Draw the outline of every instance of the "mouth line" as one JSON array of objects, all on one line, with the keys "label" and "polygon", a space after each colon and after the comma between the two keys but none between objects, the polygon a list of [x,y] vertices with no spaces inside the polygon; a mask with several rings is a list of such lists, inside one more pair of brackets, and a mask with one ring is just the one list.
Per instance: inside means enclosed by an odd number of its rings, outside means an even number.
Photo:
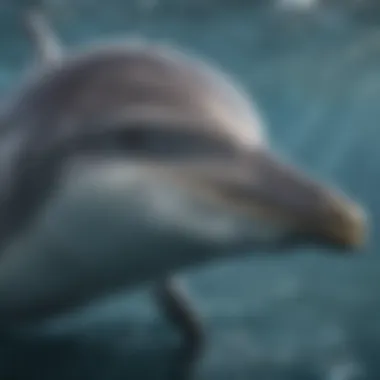
[{"label": "mouth line", "polygon": [[[285,234],[289,236],[289,243],[282,243],[288,245],[312,245],[342,251],[357,249],[363,245],[366,239],[368,226],[367,215],[362,207],[344,195],[320,184],[311,188],[310,195],[307,189],[302,194],[309,205],[304,207],[292,196],[288,197],[283,194],[277,195],[276,189],[270,188],[265,192],[267,185],[258,184],[247,176],[251,172],[238,165],[229,167],[216,163],[212,165],[188,164],[181,165],[177,162],[170,165],[148,162],[143,165],[149,175],[159,182],[167,182],[179,187],[193,197],[194,193],[207,204],[213,204],[220,209],[243,220],[262,223],[270,227],[284,226]],[[316,190],[318,205],[313,204],[313,189]],[[233,168],[242,169],[236,172]]]},{"label": "mouth line", "polygon": [[[263,197],[261,202],[254,202],[246,196],[242,197],[214,186],[205,186],[209,189],[207,190],[202,186],[202,190],[223,206],[235,213],[244,214],[248,221],[253,216],[258,220],[271,224],[281,223],[290,227],[294,232],[294,236],[289,236],[289,244],[298,242],[318,246],[325,245],[336,250],[342,251],[355,250],[363,246],[366,239],[368,222],[367,215],[362,208],[358,204],[343,196],[332,195],[328,192],[326,198],[329,202],[329,206],[324,209],[313,211],[308,215],[308,209],[304,210],[281,203],[275,200],[273,202]],[[259,196],[257,193],[257,200]]]}]

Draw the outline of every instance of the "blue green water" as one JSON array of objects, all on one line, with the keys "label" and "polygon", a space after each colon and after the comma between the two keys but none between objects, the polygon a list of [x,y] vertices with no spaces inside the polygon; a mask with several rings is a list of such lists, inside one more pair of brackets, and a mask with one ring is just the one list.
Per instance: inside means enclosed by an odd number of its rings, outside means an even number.
[{"label": "blue green water", "polygon": [[[342,187],[365,205],[372,215],[373,229],[370,243],[360,257],[330,257],[311,252],[298,252],[295,256],[241,259],[214,264],[183,275],[190,292],[206,323],[209,341],[196,375],[196,380],[299,379],[351,380],[380,378],[380,293],[378,289],[380,262],[376,249],[380,241],[375,231],[380,219],[380,196],[378,192],[380,172],[380,15],[374,10],[366,14],[344,11],[338,7],[321,9],[311,14],[284,13],[257,7],[250,1],[221,2],[219,6],[208,6],[205,1],[179,2],[175,5],[157,5],[152,11],[144,13],[119,1],[102,7],[85,2],[53,12],[53,18],[67,46],[80,44],[98,37],[133,33],[173,41],[213,60],[232,73],[251,92],[260,108],[274,146],[315,174]],[[56,327],[54,336],[0,342],[0,377],[6,379],[172,379],[177,362],[178,338],[156,310],[147,293],[143,293],[121,298]],[[1,61],[0,84],[5,94],[30,59],[29,50],[16,19],[16,4],[7,3],[1,10]]]}]

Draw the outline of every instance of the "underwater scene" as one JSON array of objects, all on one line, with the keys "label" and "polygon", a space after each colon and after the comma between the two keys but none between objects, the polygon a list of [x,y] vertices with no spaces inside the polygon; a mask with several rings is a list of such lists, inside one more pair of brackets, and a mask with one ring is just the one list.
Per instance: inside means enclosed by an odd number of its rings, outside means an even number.
[{"label": "underwater scene", "polygon": [[100,39],[143,36],[153,41],[162,41],[184,49],[215,64],[233,77],[249,94],[262,119],[271,147],[311,175],[342,189],[368,211],[370,225],[367,243],[356,253],[329,254],[328,250],[299,249],[274,255],[257,253],[214,261],[177,273],[204,325],[206,343],[194,363],[182,346],[182,335],[166,320],[152,297],[151,286],[121,294],[54,321],[36,334],[0,334],[0,378],[6,380],[120,380],[164,379],[225,380],[380,380],[380,259],[378,253],[380,238],[377,234],[380,216],[380,5],[376,1],[280,0],[109,0],[105,2],[87,0],[37,1],[3,0],[0,4],[0,41],[1,51],[0,94],[2,100],[19,83],[34,61],[34,51],[22,25],[22,13],[33,6],[41,8],[63,46],[65,54]]}]

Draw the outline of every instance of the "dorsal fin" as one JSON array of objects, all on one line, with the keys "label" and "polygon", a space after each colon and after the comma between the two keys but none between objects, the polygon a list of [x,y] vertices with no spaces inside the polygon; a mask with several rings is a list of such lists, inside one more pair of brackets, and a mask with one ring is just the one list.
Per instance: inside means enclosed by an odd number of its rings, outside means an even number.
[{"label": "dorsal fin", "polygon": [[61,45],[57,38],[57,37],[50,27],[41,11],[34,9],[27,10],[24,15],[24,25],[27,33],[35,51],[39,65],[48,65],[61,59],[63,53]]}]

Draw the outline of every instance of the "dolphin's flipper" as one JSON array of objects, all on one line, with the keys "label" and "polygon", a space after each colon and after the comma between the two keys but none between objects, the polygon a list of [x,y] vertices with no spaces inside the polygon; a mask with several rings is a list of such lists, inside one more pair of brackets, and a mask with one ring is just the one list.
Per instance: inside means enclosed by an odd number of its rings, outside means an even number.
[{"label": "dolphin's flipper", "polygon": [[[189,375],[193,370],[202,351],[205,339],[203,326],[200,318],[198,314],[194,309],[191,302],[182,285],[178,279],[173,276],[165,279],[156,285],[154,295],[159,307],[164,313],[166,318],[178,328],[181,334],[185,337],[184,346],[185,357],[183,358],[184,362],[184,367]],[[181,378],[187,375],[182,373]]]},{"label": "dolphin's flipper", "polygon": [[32,43],[35,50],[38,62],[41,65],[47,65],[56,62],[61,58],[63,53],[61,45],[57,37],[48,24],[43,14],[39,10],[31,9],[24,13],[24,25],[29,38]]}]

